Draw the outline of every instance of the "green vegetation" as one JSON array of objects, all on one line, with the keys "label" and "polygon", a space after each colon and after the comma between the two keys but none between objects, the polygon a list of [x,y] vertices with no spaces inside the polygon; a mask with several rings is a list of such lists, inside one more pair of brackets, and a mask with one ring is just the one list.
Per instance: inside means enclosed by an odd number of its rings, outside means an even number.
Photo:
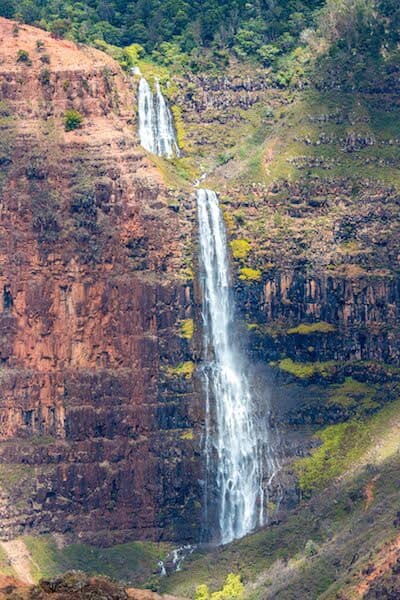
[{"label": "green vegetation", "polygon": [[5,551],[1,546],[0,549],[0,572],[2,575],[6,575],[14,577],[18,578],[17,577],[17,575],[14,570],[10,564],[10,561]]},{"label": "green vegetation", "polygon": [[[298,460],[295,464],[295,470],[299,478],[299,484],[305,495],[307,495],[328,485],[332,480],[351,468],[355,469],[368,448],[382,436],[383,432],[389,429],[393,422],[393,416],[399,413],[400,401],[396,401],[383,409],[378,413],[370,418],[354,418],[344,423],[340,423],[327,427],[315,435],[322,442],[321,446],[313,450],[311,456]],[[391,439],[389,435],[384,444],[380,446],[379,452],[382,458],[386,458],[386,453],[391,453],[392,449]]]},{"label": "green vegetation", "polygon": [[[400,408],[400,401],[393,402],[371,417],[355,418],[347,422],[329,426],[316,434],[316,438],[320,439],[323,443],[320,447],[313,450],[311,456],[298,460],[295,464],[300,486],[306,495],[322,488],[329,484],[332,480],[350,469],[356,469],[362,458],[364,457],[364,463],[369,462],[378,464],[385,460],[395,452],[399,445],[397,421]],[[367,450],[371,451],[366,454]]]},{"label": "green vegetation", "polygon": [[314,490],[323,488],[334,478],[342,473],[359,459],[367,447],[369,438],[367,430],[363,421],[351,421],[330,426],[315,435],[322,441],[322,445],[313,451],[311,456],[299,460],[295,465],[295,470],[299,478],[299,486],[307,496]]},{"label": "green vegetation", "polygon": [[[318,472],[313,496],[296,509],[283,516],[279,526],[270,526],[237,542],[228,545],[211,554],[204,552],[195,553],[183,566],[183,570],[162,581],[162,590],[180,596],[193,597],[201,583],[205,599],[209,590],[220,590],[233,565],[246,583],[245,596],[246,600],[258,600],[265,597],[276,598],[334,598],[341,587],[356,584],[365,577],[365,570],[382,546],[398,537],[398,527],[394,517],[398,510],[400,490],[398,484],[400,474],[398,420],[400,413],[400,401],[396,401],[376,415],[347,426],[347,434],[339,430],[328,435],[331,447],[341,462],[340,477],[332,481],[324,474],[326,461],[331,475],[335,472],[334,461],[328,456],[320,465],[326,488],[319,492]],[[354,433],[358,435],[357,423],[368,432],[359,444]],[[365,489],[373,484],[372,502],[367,503]],[[342,597],[351,598],[352,594],[344,593]]]},{"label": "green vegetation", "polygon": [[278,367],[283,371],[300,379],[309,379],[317,375],[324,377],[328,377],[334,373],[337,364],[335,361],[315,362],[309,362],[305,363],[301,362],[296,362],[289,358],[286,358],[281,360],[277,363]]},{"label": "green vegetation", "polygon": [[323,322],[318,322],[310,324],[300,324],[293,328],[288,329],[287,333],[290,334],[309,335],[317,333],[331,333],[336,331],[336,327],[334,325],[321,321]]},{"label": "green vegetation", "polygon": [[179,377],[187,379],[191,379],[195,369],[195,364],[191,361],[186,361],[174,366],[170,366],[165,368],[166,374],[171,377]]},{"label": "green vegetation", "polygon": [[223,587],[220,591],[210,593],[207,585],[202,584],[197,587],[195,594],[195,600],[232,600],[236,598],[243,598],[244,594],[244,586],[239,575],[236,575],[230,572],[227,577]]},{"label": "green vegetation", "polygon": [[[243,0],[209,0],[205,3],[197,0],[189,3],[181,0],[149,0],[145,3],[135,0],[122,4],[116,0],[110,0],[106,3],[99,0],[84,4],[66,0],[60,3],[56,0],[7,0],[0,6],[0,16],[15,17],[27,23],[44,26],[57,37],[67,36],[79,42],[93,42],[97,40],[119,47],[139,44],[160,63],[171,64],[195,68],[201,65],[208,66],[218,63],[225,64],[229,50],[242,60],[253,56],[263,64],[273,64],[284,53],[295,48],[301,29],[312,23],[312,12],[319,4],[318,0],[303,0],[295,4],[279,0],[272,4],[259,1],[248,3]],[[209,49],[209,54],[201,53],[204,48]]]},{"label": "green vegetation", "polygon": [[0,465],[0,485],[6,489],[13,489],[19,486],[29,485],[34,469],[32,466],[24,464],[12,463],[6,463]]},{"label": "green vegetation", "polygon": [[93,42],[94,46],[100,50],[108,54],[117,61],[124,70],[128,70],[137,65],[139,61],[144,55],[144,50],[142,46],[134,43],[128,46],[122,48],[106,42],[102,39],[95,39]]},{"label": "green vegetation", "polygon": [[95,43],[115,52],[123,48],[124,55],[118,57],[127,68],[144,51],[158,64],[173,67],[175,72],[182,70],[208,70],[226,66],[230,56],[243,61],[254,61],[272,70],[272,82],[281,87],[297,86],[308,73],[311,63],[316,62],[317,79],[323,86],[332,85],[337,81],[352,89],[362,86],[372,73],[376,81],[392,72],[398,58],[400,8],[396,0],[300,0],[293,2],[278,0],[272,2],[236,0],[214,0],[186,2],[182,0],[149,0],[145,2],[134,0],[124,3],[114,0],[94,0],[89,3],[81,3],[70,0],[5,0],[0,7],[0,15],[46,28],[56,37],[66,36],[78,42]]},{"label": "green vegetation", "polygon": [[27,66],[31,66],[32,64],[29,54],[26,50],[20,49],[17,53],[17,62],[23,63],[27,65]]},{"label": "green vegetation", "polygon": [[192,339],[194,332],[194,320],[192,319],[186,319],[180,322],[180,337],[188,340]]},{"label": "green vegetation", "polygon": [[251,268],[245,267],[241,267],[240,272],[239,279],[243,281],[248,283],[261,281],[262,277],[262,274],[260,270],[258,270]]},{"label": "green vegetation", "polygon": [[43,86],[47,86],[50,84],[51,78],[51,74],[49,69],[47,68],[45,68],[41,70],[38,76],[38,79]]},{"label": "green vegetation", "polygon": [[64,118],[64,123],[65,131],[69,132],[81,127],[83,120],[83,116],[80,112],[72,109],[66,111]]},{"label": "green vegetation", "polygon": [[247,258],[250,252],[251,246],[248,240],[244,239],[235,239],[230,242],[231,249],[233,258],[241,260]]},{"label": "green vegetation", "polygon": [[345,411],[353,411],[361,414],[365,412],[369,412],[378,408],[379,404],[375,400],[377,390],[375,386],[358,381],[350,377],[346,377],[344,383],[335,387],[329,394],[328,405],[338,406]]},{"label": "green vegetation", "polygon": [[38,580],[42,577],[53,577],[66,571],[79,570],[92,575],[104,575],[127,582],[139,582],[143,585],[151,575],[159,559],[164,559],[169,550],[168,544],[145,542],[132,542],[113,546],[106,548],[100,548],[85,544],[73,544],[59,547],[52,536],[29,536],[22,538],[31,555],[34,579]]},{"label": "green vegetation", "polygon": [[176,137],[178,145],[181,150],[185,150],[186,142],[186,136],[185,127],[182,115],[182,111],[180,107],[176,105],[172,105],[171,110],[174,118],[174,122],[176,133]]}]

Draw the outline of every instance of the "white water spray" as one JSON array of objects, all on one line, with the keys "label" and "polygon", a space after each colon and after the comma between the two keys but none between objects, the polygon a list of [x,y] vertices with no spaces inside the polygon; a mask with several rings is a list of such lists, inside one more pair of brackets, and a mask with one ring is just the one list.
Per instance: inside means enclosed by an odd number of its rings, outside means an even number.
[{"label": "white water spray", "polygon": [[180,156],[180,151],[176,139],[174,124],[171,111],[163,95],[158,81],[156,81],[155,95],[152,91],[146,79],[142,77],[139,82],[138,97],[138,128],[141,145],[149,151],[157,155],[171,158],[174,156]]},{"label": "white water spray", "polygon": [[206,467],[208,475],[215,477],[215,482],[207,482],[215,487],[218,516],[219,542],[224,544],[245,535],[264,523],[263,459],[264,445],[260,441],[260,435],[248,380],[244,371],[245,361],[234,341],[234,306],[230,290],[227,242],[223,220],[216,194],[210,190],[198,189],[196,193],[197,197],[200,247],[201,278],[203,297],[204,342],[206,366],[204,373],[206,401]]}]

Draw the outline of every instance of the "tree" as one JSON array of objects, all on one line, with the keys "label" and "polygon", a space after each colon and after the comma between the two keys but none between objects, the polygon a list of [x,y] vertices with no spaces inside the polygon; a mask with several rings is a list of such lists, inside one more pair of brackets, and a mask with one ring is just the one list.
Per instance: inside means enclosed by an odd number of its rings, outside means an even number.
[{"label": "tree", "polygon": [[209,600],[209,590],[207,585],[203,584],[200,584],[196,589],[195,596],[195,600]]},{"label": "tree", "polygon": [[50,26],[50,30],[56,38],[61,38],[65,36],[68,31],[70,27],[70,21],[66,19],[56,19],[56,20],[52,22]]},{"label": "tree", "polygon": [[15,4],[14,0],[3,0],[0,4],[0,16],[7,18],[11,18],[14,16],[15,12]]},{"label": "tree", "polygon": [[71,131],[81,127],[83,120],[83,115],[74,109],[71,109],[66,111],[64,118],[65,131]]}]

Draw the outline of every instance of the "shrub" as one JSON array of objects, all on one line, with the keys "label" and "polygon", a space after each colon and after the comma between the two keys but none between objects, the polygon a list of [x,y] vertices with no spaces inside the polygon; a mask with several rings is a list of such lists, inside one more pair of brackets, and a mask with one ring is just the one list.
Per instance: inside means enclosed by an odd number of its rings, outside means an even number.
[{"label": "shrub", "polygon": [[195,600],[230,600],[243,598],[244,588],[240,575],[229,573],[226,579],[222,590],[210,594],[208,586],[204,584],[200,585],[196,588]]},{"label": "shrub", "polygon": [[261,281],[262,277],[262,274],[260,270],[253,269],[253,268],[244,267],[240,269],[240,272],[239,279],[246,282],[250,282]]},{"label": "shrub", "polygon": [[207,585],[203,584],[197,586],[195,594],[195,600],[209,600],[209,590]]},{"label": "shrub", "polygon": [[65,36],[65,35],[68,31],[70,24],[69,20],[67,19],[55,19],[57,20],[51,22],[50,29],[51,32],[55,38],[61,38]]},{"label": "shrub", "polygon": [[45,68],[41,70],[38,77],[39,81],[42,85],[47,86],[50,84],[50,73],[49,69]]},{"label": "shrub", "polygon": [[194,323],[193,319],[186,319],[181,322],[180,327],[180,337],[188,340],[192,339],[194,331]]},{"label": "shrub", "polygon": [[25,50],[20,49],[17,53],[17,62],[20,62],[25,64],[29,66],[33,63],[32,62],[29,56],[29,53]]},{"label": "shrub", "polygon": [[257,54],[264,65],[265,66],[271,66],[276,60],[277,56],[279,53],[279,48],[272,44],[267,44],[262,46],[257,50]]},{"label": "shrub", "polygon": [[144,56],[144,48],[139,44],[134,43],[124,48],[108,43],[102,39],[95,39],[94,42],[95,47],[112,56],[120,65],[124,70],[128,70],[137,65],[138,60]]},{"label": "shrub", "polygon": [[230,242],[231,249],[233,258],[238,259],[245,259],[248,255],[250,253],[251,247],[250,243],[245,239],[237,239]]},{"label": "shrub", "polygon": [[305,556],[310,557],[314,556],[318,553],[319,549],[317,544],[312,540],[310,540],[312,539],[308,540],[305,546],[304,551]]},{"label": "shrub", "polygon": [[218,166],[222,166],[226,164],[231,160],[232,160],[234,156],[232,153],[228,153],[222,152],[224,153],[219,153],[216,158],[216,161]]},{"label": "shrub", "polygon": [[65,114],[64,121],[65,131],[71,131],[81,127],[83,120],[83,115],[74,109],[69,109]]},{"label": "shrub", "polygon": [[[230,572],[227,577],[224,585],[220,593],[221,595],[221,599],[225,600],[229,600],[232,598],[242,598],[244,591],[244,586],[241,579],[240,575],[236,575]],[[213,599],[214,594],[210,597]]]}]

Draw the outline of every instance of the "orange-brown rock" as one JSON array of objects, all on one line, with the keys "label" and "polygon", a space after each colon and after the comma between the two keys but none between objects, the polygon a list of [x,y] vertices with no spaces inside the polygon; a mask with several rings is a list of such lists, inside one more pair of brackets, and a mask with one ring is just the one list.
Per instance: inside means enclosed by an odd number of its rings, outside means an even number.
[{"label": "orange-brown rock", "polygon": [[109,600],[186,600],[174,596],[162,595],[146,590],[131,588],[126,589],[121,585],[103,576],[92,577],[80,572],[69,572],[51,580],[43,580],[38,584],[34,586],[23,585],[12,577],[0,576],[0,600],[11,600],[92,600],[96,598],[101,598]]},{"label": "orange-brown rock", "polygon": [[[56,40],[44,31],[0,19],[0,167],[1,213],[0,219],[1,367],[0,426],[0,535],[5,537],[33,529],[39,531],[71,531],[85,538],[96,536],[105,542],[127,537],[191,539],[197,526],[196,489],[198,476],[195,455],[196,436],[182,436],[182,430],[195,427],[199,413],[191,380],[178,381],[168,376],[168,365],[191,359],[189,343],[179,337],[179,321],[192,315],[192,289],[183,276],[185,254],[191,245],[190,204],[177,211],[169,209],[170,193],[146,153],[139,147],[135,125],[135,86],[112,59],[100,52],[62,40]],[[73,108],[83,115],[82,127],[73,131],[64,131],[65,112]],[[19,50],[28,52],[28,61],[19,59]]]}]

